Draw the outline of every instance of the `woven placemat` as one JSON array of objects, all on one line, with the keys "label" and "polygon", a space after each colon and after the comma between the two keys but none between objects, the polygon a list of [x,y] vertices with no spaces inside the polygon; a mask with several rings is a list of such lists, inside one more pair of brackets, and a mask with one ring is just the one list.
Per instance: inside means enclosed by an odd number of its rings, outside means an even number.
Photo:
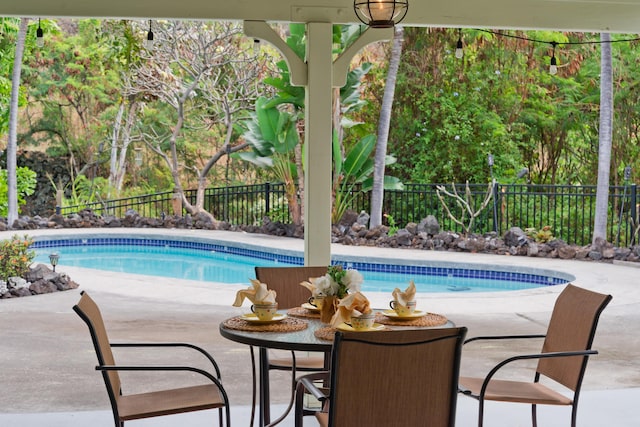
[{"label": "woven placemat", "polygon": [[287,312],[288,315],[297,317],[306,318],[311,318],[318,319],[321,317],[319,312],[306,309],[302,307],[293,307],[295,308],[290,308]]},{"label": "woven placemat", "polygon": [[322,327],[317,329],[314,333],[315,337],[319,339],[325,340],[332,341],[334,340],[334,336],[337,329],[330,326],[325,326],[327,327]]},{"label": "woven placemat", "polygon": [[249,322],[239,316],[224,320],[223,325],[227,328],[237,330],[248,331],[271,332],[290,332],[302,330],[307,328],[307,322],[302,319],[288,317],[279,322],[267,324],[257,324]]},{"label": "woven placemat", "polygon": [[427,327],[440,326],[446,324],[448,320],[445,316],[438,314],[432,313],[428,313],[424,316],[411,320],[397,320],[389,318],[381,313],[376,313],[375,322],[378,323],[393,326],[410,326]]}]

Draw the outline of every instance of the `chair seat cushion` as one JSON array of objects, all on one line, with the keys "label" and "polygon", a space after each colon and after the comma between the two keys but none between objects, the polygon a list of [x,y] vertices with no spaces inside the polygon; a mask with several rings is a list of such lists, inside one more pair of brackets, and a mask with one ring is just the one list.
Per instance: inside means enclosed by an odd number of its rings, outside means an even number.
[{"label": "chair seat cushion", "polygon": [[120,418],[122,421],[201,410],[220,408],[224,406],[223,400],[217,387],[213,384],[202,385],[168,390],[122,396],[118,396],[118,409]]},{"label": "chair seat cushion", "polygon": [[[485,400],[539,404],[562,405],[571,405],[573,400],[539,383],[502,380],[491,380],[485,392]],[[480,378],[460,377],[459,382],[460,389],[469,391],[475,397],[479,396],[484,379]]]}]

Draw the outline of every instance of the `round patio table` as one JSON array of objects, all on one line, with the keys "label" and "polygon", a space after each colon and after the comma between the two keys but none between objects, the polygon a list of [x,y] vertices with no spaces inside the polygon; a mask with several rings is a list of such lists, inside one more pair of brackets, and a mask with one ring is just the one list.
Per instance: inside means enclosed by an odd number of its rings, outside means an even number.
[{"label": "round patio table", "polygon": [[[315,318],[296,319],[307,323],[307,327],[303,329],[284,332],[278,331],[274,332],[241,330],[228,327],[224,324],[233,318],[222,321],[219,327],[220,333],[223,337],[236,342],[259,348],[259,426],[266,426],[270,424],[269,369],[268,349],[316,352],[324,354],[325,368],[328,369],[330,364],[330,358],[333,340],[318,338],[315,332],[322,328],[327,328],[328,325]],[[385,325],[387,329],[426,328],[440,328],[455,327],[454,323],[446,318],[444,323],[433,326],[415,326],[408,322],[393,322]],[[382,310],[373,310],[378,312]]]}]

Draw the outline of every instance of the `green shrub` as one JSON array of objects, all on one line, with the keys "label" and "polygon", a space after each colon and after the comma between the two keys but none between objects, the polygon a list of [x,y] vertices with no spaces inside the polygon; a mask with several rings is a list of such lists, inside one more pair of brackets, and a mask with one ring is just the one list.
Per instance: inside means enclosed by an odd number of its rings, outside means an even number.
[{"label": "green shrub", "polygon": [[16,235],[11,238],[0,242],[0,273],[4,281],[11,277],[23,277],[29,270],[30,265],[35,257],[35,252],[29,249],[33,241],[26,235],[22,238]]},{"label": "green shrub", "polygon": [[[37,181],[36,173],[27,167],[18,167],[16,171],[17,179],[17,201],[18,207],[25,205],[25,197],[34,193]],[[0,169],[0,217],[7,217],[8,211],[8,195],[7,170]]]},{"label": "green shrub", "polygon": [[553,232],[550,226],[545,226],[541,228],[543,229],[538,230],[535,228],[526,228],[525,233],[537,243],[547,243],[555,239]]},{"label": "green shrub", "polygon": [[384,216],[387,220],[389,228],[388,233],[389,237],[394,235],[398,232],[399,228],[394,219],[393,216],[392,216],[388,214],[384,214]]}]

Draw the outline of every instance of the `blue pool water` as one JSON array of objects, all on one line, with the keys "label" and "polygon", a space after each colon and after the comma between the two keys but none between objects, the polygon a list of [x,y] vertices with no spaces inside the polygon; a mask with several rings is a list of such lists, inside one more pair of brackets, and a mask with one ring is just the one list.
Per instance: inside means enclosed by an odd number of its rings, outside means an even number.
[{"label": "blue pool water", "polygon": [[[56,251],[60,256],[57,270],[61,271],[65,265],[111,271],[195,280],[247,285],[250,278],[255,278],[254,266],[266,266],[301,265],[303,261],[300,257],[282,255],[209,243],[142,239],[103,238],[47,241],[36,241],[33,246],[37,254],[35,262],[49,264],[48,254]],[[464,268],[394,265],[335,261],[349,268],[357,268],[364,276],[363,291],[390,292],[396,287],[405,288],[411,279],[415,282],[418,292],[441,292],[458,291],[487,292],[528,289],[568,282],[566,275],[544,275],[516,272],[469,269]]]}]

